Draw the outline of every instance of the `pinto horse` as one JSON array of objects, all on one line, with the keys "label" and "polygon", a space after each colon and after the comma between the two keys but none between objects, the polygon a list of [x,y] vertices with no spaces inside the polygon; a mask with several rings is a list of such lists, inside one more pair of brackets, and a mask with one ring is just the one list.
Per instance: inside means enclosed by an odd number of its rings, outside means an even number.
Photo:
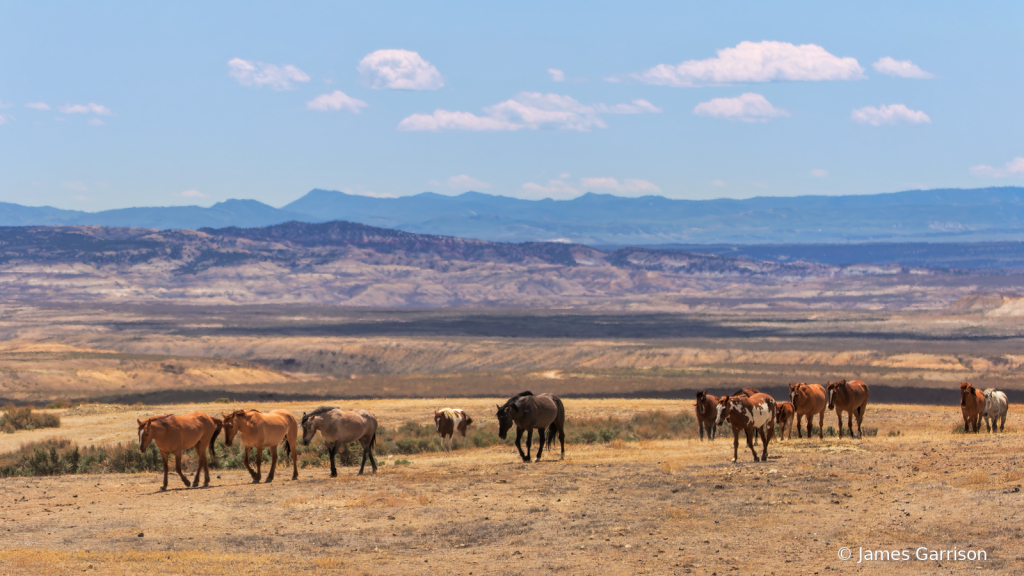
[{"label": "pinto horse", "polygon": [[[175,457],[176,470],[186,487],[198,487],[200,472],[204,472],[204,488],[210,484],[209,467],[206,454],[207,446],[215,459],[214,442],[221,429],[220,421],[201,412],[192,412],[184,415],[160,415],[137,421],[138,425],[139,451],[145,453],[151,442],[155,442],[163,460],[164,476],[161,491],[166,491],[168,484],[169,465],[168,460],[169,454],[173,453]],[[196,475],[191,484],[181,468],[182,451],[195,447],[199,460]]]},{"label": "pinto horse", "polygon": [[[259,483],[261,479],[261,467],[264,447],[270,447],[271,465],[265,481],[269,483],[273,481],[278,459],[278,444],[285,441],[286,458],[292,460],[293,466],[292,480],[298,479],[297,422],[294,416],[287,410],[277,410],[266,413],[255,410],[237,410],[229,414],[222,414],[225,433],[225,445],[231,446],[236,434],[240,434],[243,447],[243,461],[252,478],[252,483]],[[250,448],[255,448],[256,465],[254,470],[250,463],[249,456]]]},{"label": "pinto horse", "polygon": [[363,447],[362,460],[358,474],[363,475],[366,460],[370,460],[373,472],[378,472],[373,453],[378,425],[376,418],[369,412],[365,410],[344,411],[336,407],[321,406],[308,414],[304,413],[301,422],[303,430],[302,444],[308,445],[318,431],[322,434],[330,459],[331,477],[337,477],[337,469],[335,463],[335,456],[339,448],[344,448],[350,442],[358,440]]},{"label": "pinto horse", "polygon": [[[533,430],[538,429],[539,441],[536,462],[540,462],[545,442],[545,429],[548,429],[547,444],[552,445],[557,432],[561,447],[560,459],[564,459],[564,429],[565,413],[563,403],[557,396],[547,393],[534,396],[531,391],[524,391],[511,398],[502,406],[497,406],[497,418],[499,422],[499,437],[504,440],[513,423],[516,427],[516,446],[523,461],[530,462],[530,453]],[[527,449],[525,454],[521,446],[521,439],[524,431],[527,431]]]},{"label": "pinto horse", "polygon": [[855,380],[847,382],[845,379],[840,381],[827,383],[828,410],[835,410],[838,418],[839,435],[842,439],[842,412],[848,412],[848,427],[853,435],[852,424],[855,415],[858,427],[856,437],[862,437],[861,427],[864,413],[870,397],[869,387],[863,381]]},{"label": "pinto horse", "polygon": [[980,431],[982,417],[985,407],[985,398],[983,392],[975,388],[969,382],[964,382],[960,385],[961,397],[961,408],[964,421],[964,429],[965,433],[974,431],[976,433]]},{"label": "pinto horse", "polygon": [[702,441],[704,440],[705,430],[707,430],[708,440],[714,440],[717,431],[717,427],[715,423],[716,415],[716,407],[719,399],[716,396],[708,394],[708,389],[696,392],[696,403],[695,408],[697,420],[700,431],[700,436]]},{"label": "pinto horse", "polygon": [[447,436],[450,445],[448,449],[454,445],[454,435],[457,431],[465,440],[468,427],[473,421],[464,410],[448,408],[444,408],[434,413],[434,418],[437,431],[440,434],[443,444]]},{"label": "pinto horse", "polygon": [[[728,417],[732,427],[734,436],[734,455],[733,462],[738,461],[739,434],[741,430],[745,431],[747,442],[747,446],[751,449],[755,462],[761,461],[766,462],[768,458],[767,454],[769,441],[774,435],[774,423],[777,410],[776,402],[770,395],[758,393],[750,397],[742,396],[726,396],[720,399],[717,408],[717,417],[716,424],[721,426]],[[763,444],[763,450],[760,460],[753,445],[753,438],[756,433],[760,434]]]},{"label": "pinto horse", "polygon": [[983,415],[985,419],[987,430],[990,432],[996,432],[996,425],[999,424],[999,431],[1004,431],[1005,422],[1008,410],[1008,399],[1004,392],[990,388],[983,391],[986,403]]},{"label": "pinto horse", "polygon": [[823,439],[823,420],[827,405],[826,390],[819,384],[796,383],[790,385],[790,399],[795,409],[796,425],[798,433],[798,438],[802,438],[801,429],[801,419],[806,416],[808,438],[810,438],[813,428],[812,420],[814,416],[818,415],[819,439]]},{"label": "pinto horse", "polygon": [[788,438],[791,439],[791,434],[795,411],[794,406],[792,402],[782,402],[777,404],[776,409],[776,422],[779,427],[779,441],[786,439],[788,430]]}]

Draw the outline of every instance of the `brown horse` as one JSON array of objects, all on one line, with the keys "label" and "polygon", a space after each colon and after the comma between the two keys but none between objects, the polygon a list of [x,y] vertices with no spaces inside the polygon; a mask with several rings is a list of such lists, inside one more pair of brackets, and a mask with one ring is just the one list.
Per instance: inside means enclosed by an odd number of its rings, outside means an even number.
[{"label": "brown horse", "polygon": [[716,410],[718,399],[716,396],[708,394],[708,389],[696,392],[696,403],[695,408],[697,420],[700,431],[700,435],[702,442],[704,439],[705,430],[707,430],[708,440],[712,440],[716,437],[717,428],[715,421],[717,415]]},{"label": "brown horse", "polygon": [[440,435],[443,443],[447,437],[449,441],[450,446],[454,446],[454,435],[457,431],[465,440],[468,427],[473,421],[464,410],[458,409],[444,408],[434,413],[434,418],[437,431]]},{"label": "brown horse", "polygon": [[[717,408],[716,424],[720,426],[728,418],[732,426],[734,437],[734,455],[733,462],[738,461],[739,434],[741,430],[745,431],[748,446],[752,452],[755,462],[762,461],[767,463],[767,453],[769,441],[774,435],[774,422],[777,409],[775,400],[770,395],[758,393],[750,397],[742,396],[726,396],[720,399]],[[760,461],[753,445],[753,438],[755,433],[759,433],[763,443],[763,449]]]},{"label": "brown horse", "polygon": [[[295,417],[288,410],[277,410],[266,413],[255,410],[237,410],[229,414],[223,414],[223,423],[225,434],[225,444],[230,447],[236,434],[241,434],[243,453],[243,461],[252,478],[253,483],[259,483],[261,479],[261,466],[264,447],[270,447],[271,466],[265,481],[268,483],[273,481],[278,459],[278,445],[284,440],[287,458],[292,460],[293,466],[292,481],[298,478],[297,463],[298,459],[297,446],[298,425]],[[250,448],[255,448],[256,465],[255,469],[250,465],[249,454]]]},{"label": "brown horse", "polygon": [[350,411],[344,411],[336,407],[322,406],[308,414],[304,413],[301,422],[303,429],[302,443],[307,446],[319,429],[322,436],[330,458],[331,478],[338,475],[335,463],[335,456],[339,448],[345,450],[348,443],[358,440],[363,447],[362,460],[358,474],[363,474],[367,457],[371,461],[372,471],[376,474],[377,468],[373,453],[378,425],[376,418],[368,411],[361,409]]},{"label": "brown horse", "polygon": [[794,405],[790,402],[777,403],[776,410],[776,422],[779,427],[779,441],[786,439],[788,430],[788,438],[791,439],[791,434],[795,411]]},{"label": "brown horse", "polygon": [[748,387],[747,388],[743,388],[735,392],[730,396],[734,396],[733,397],[742,395],[743,396],[750,397],[756,394],[761,393],[756,388]]},{"label": "brown horse", "polygon": [[836,411],[839,428],[839,437],[842,438],[842,412],[848,412],[848,427],[853,435],[852,422],[855,415],[858,428],[856,437],[862,437],[861,427],[864,414],[870,395],[869,387],[863,381],[855,380],[847,382],[845,379],[837,382],[828,382],[827,390],[828,404],[827,409]]},{"label": "brown horse", "polygon": [[825,389],[819,384],[796,383],[790,385],[790,399],[795,409],[796,425],[798,433],[798,438],[802,438],[801,427],[801,419],[806,416],[808,438],[810,438],[813,428],[812,420],[814,415],[818,415],[819,439],[823,438],[823,419],[828,403]]},{"label": "brown horse", "polygon": [[[164,476],[161,491],[167,490],[169,467],[168,458],[171,453],[175,455],[176,470],[186,487],[198,487],[200,472],[204,472],[204,487],[209,485],[210,479],[209,469],[206,453],[207,445],[215,459],[214,442],[221,429],[221,422],[201,412],[192,412],[181,416],[175,415],[160,415],[137,421],[138,427],[139,451],[145,453],[151,442],[155,442],[163,460]],[[195,447],[199,460],[198,466],[194,480],[190,483],[187,477],[182,472],[181,465],[182,451]]]},{"label": "brown horse", "polygon": [[[515,443],[523,462],[530,462],[530,453],[533,430],[537,428],[539,436],[539,444],[535,462],[540,462],[545,442],[545,429],[548,429],[547,444],[552,445],[557,432],[561,447],[560,459],[564,459],[564,429],[565,413],[563,404],[557,396],[547,393],[534,396],[531,391],[524,391],[509,399],[503,406],[499,406],[496,414],[499,424],[499,437],[504,441],[510,428],[515,424],[517,434]],[[521,439],[524,431],[527,431],[527,450],[524,454],[521,445]]]},{"label": "brown horse", "polygon": [[979,432],[981,426],[983,413],[985,409],[985,398],[983,392],[975,388],[970,383],[964,382],[960,385],[961,401],[961,408],[964,421],[964,432]]}]

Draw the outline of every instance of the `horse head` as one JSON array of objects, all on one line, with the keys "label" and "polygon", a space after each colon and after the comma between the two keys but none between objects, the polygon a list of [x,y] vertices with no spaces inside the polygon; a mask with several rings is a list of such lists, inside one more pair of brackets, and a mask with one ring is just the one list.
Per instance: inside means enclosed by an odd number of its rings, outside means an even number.
[{"label": "horse head", "polygon": [[502,440],[506,439],[508,432],[514,423],[514,413],[519,413],[519,408],[514,402],[510,401],[504,406],[497,406],[498,409],[496,414],[499,424],[499,436]]},{"label": "horse head", "polygon": [[796,402],[795,399],[796,393],[803,384],[804,383],[798,383],[794,384],[789,384],[790,394],[790,400],[795,406]]},{"label": "horse head", "polygon": [[718,426],[722,425],[728,414],[730,403],[732,398],[728,395],[720,398],[716,407],[717,413],[715,424]]},{"label": "horse head", "polygon": [[970,383],[966,382],[962,382],[960,386],[961,394],[961,406],[966,408],[967,404],[967,398],[972,395],[974,395],[974,388]]},{"label": "horse head", "polygon": [[834,399],[835,393],[841,384],[845,384],[845,380],[835,382],[827,381],[827,397],[828,401],[827,410],[834,410]]},{"label": "horse head", "polygon": [[152,418],[143,421],[141,420],[137,420],[138,426],[138,433],[139,443],[138,447],[140,453],[145,453],[149,445],[153,439],[153,433],[151,428]]},{"label": "horse head", "polygon": [[242,410],[237,410],[227,414],[222,413],[223,422],[224,440],[226,446],[232,446],[233,440],[238,431],[241,419],[245,417],[245,412]]},{"label": "horse head", "polygon": [[696,406],[698,413],[703,415],[705,411],[705,403],[708,389],[704,389],[706,390],[696,392]]}]

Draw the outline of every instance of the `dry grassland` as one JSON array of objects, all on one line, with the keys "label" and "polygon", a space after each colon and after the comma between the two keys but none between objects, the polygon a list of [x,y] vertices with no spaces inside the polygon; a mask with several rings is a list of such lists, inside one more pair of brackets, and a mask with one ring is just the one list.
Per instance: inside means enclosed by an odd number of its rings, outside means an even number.
[{"label": "dry grassland", "polygon": [[[748,450],[731,464],[731,433],[704,444],[697,440],[622,442],[591,446],[567,446],[566,459],[524,465],[507,446],[405,457],[412,462],[400,466],[390,457],[378,474],[357,477],[350,467],[331,480],[326,469],[300,469],[300,481],[252,485],[243,471],[220,472],[209,489],[159,491],[157,474],[0,479],[1,573],[206,574],[338,570],[360,574],[820,574],[856,572],[898,574],[989,572],[1007,574],[1024,572],[1022,533],[1024,514],[1021,405],[1013,405],[1004,435],[953,435],[960,413],[953,407],[870,405],[864,425],[880,428],[876,438],[773,441],[768,463],[754,464]],[[227,405],[142,407],[86,406],[62,412],[64,427],[58,434],[86,444],[132,439],[135,417],[148,413],[227,409]],[[339,401],[368,408],[386,425],[411,419],[427,423],[431,409],[447,404],[467,408],[480,423],[491,421],[495,399]],[[987,562],[912,561],[855,564],[860,545],[871,549],[966,548],[987,550]],[[637,410],[692,410],[692,402],[653,400],[567,400],[569,416],[628,416]],[[32,431],[0,437],[5,445],[52,436],[54,431]],[[836,553],[843,545],[854,549],[854,560],[841,562]],[[299,413],[315,404],[284,404]]]}]

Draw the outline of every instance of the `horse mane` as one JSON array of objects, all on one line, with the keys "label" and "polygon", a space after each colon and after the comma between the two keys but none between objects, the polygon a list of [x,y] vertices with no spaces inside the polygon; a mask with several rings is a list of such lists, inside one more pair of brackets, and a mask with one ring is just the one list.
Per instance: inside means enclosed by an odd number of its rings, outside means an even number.
[{"label": "horse mane", "polygon": [[307,420],[311,417],[320,415],[333,410],[337,409],[337,407],[329,406],[321,406],[316,409],[302,417],[301,423],[305,424]]},{"label": "horse mane", "polygon": [[148,425],[154,422],[154,421],[173,416],[173,414],[161,414],[163,415],[158,415],[150,417],[142,421],[142,426]]},{"label": "horse mane", "polygon": [[454,423],[461,421],[461,416],[456,409],[448,408],[442,408],[439,412],[449,419]]},{"label": "horse mane", "polygon": [[529,396],[533,396],[533,393],[530,391],[523,391],[510,398],[501,408],[502,409],[507,408],[517,400],[523,397]]}]

